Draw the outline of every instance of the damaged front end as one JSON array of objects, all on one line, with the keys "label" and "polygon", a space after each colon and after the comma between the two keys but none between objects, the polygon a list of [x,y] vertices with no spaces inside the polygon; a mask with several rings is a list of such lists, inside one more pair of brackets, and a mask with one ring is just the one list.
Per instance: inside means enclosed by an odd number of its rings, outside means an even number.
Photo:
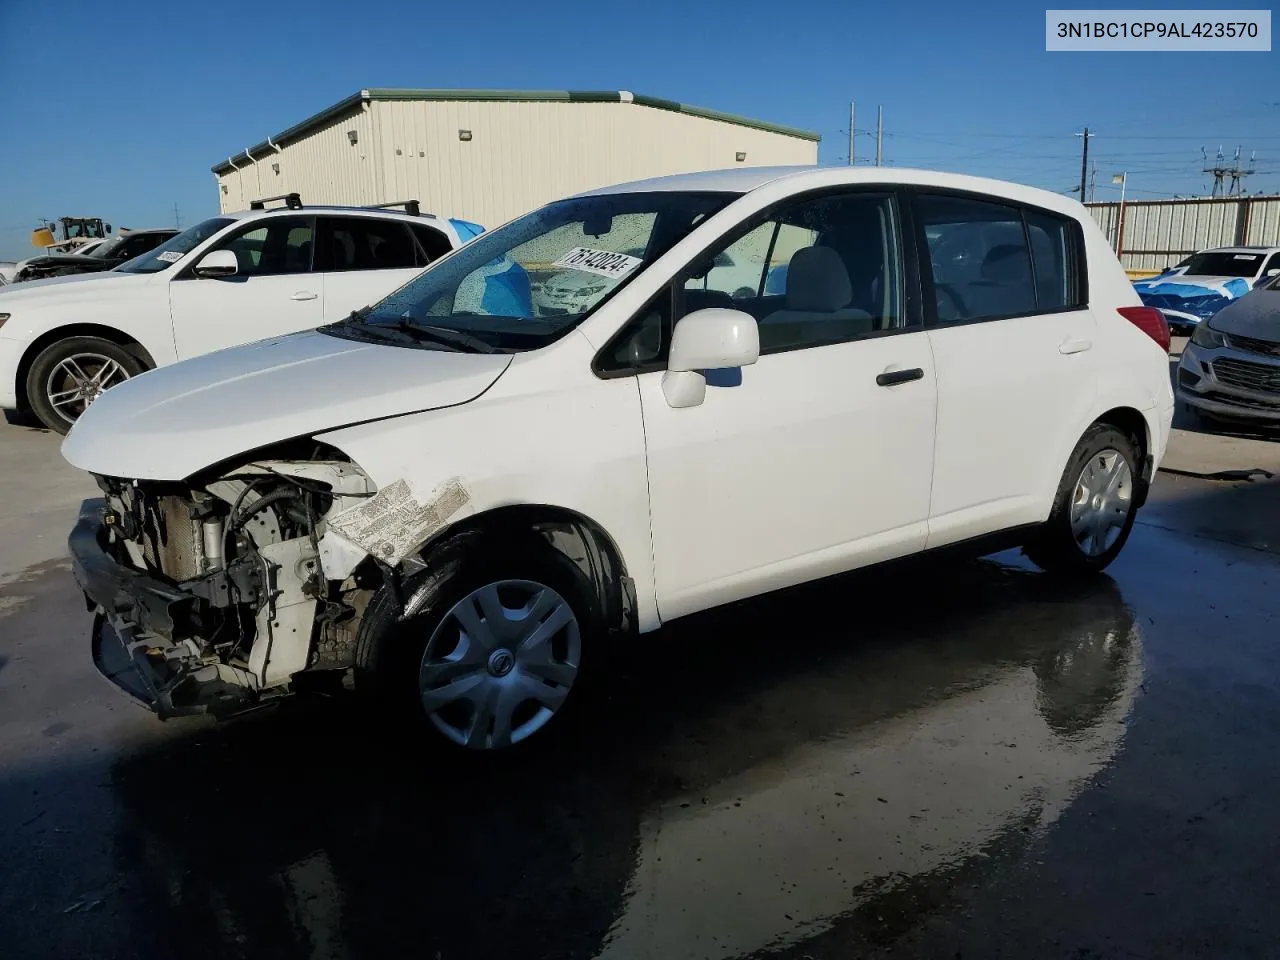
[{"label": "damaged front end", "polygon": [[352,664],[361,614],[381,581],[383,565],[330,528],[331,522],[366,503],[376,492],[374,482],[335,449],[310,443],[305,450],[254,460],[212,476],[179,483],[95,477],[105,497],[85,502],[69,543],[75,575],[95,613],[93,656],[98,669],[117,686],[164,718],[203,713],[225,716],[250,709],[292,690],[300,673],[344,671]]}]

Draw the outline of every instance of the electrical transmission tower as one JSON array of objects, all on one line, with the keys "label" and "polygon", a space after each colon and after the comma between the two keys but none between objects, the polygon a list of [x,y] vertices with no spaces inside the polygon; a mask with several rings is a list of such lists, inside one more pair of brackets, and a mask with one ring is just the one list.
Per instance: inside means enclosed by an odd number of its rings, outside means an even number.
[{"label": "electrical transmission tower", "polygon": [[1245,177],[1255,172],[1254,162],[1256,151],[1251,155],[1247,169],[1241,166],[1241,147],[1237,146],[1229,167],[1221,146],[1211,166],[1203,147],[1202,152],[1205,164],[1203,172],[1213,175],[1214,179],[1211,197],[1243,195],[1242,185]]}]

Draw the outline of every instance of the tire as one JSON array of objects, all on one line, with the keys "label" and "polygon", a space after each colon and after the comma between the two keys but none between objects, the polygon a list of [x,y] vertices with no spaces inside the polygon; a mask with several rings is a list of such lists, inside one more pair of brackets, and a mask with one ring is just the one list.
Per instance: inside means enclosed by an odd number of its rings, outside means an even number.
[{"label": "tire", "polygon": [[[59,434],[66,434],[84,410],[102,391],[142,372],[145,368],[138,358],[118,344],[97,337],[72,337],[51,344],[38,355],[28,371],[25,387],[28,402],[32,411],[45,426]],[[84,381],[76,381],[74,370],[79,370],[85,377]],[[54,397],[66,397],[74,391],[79,391],[62,402],[55,402]],[[108,376],[101,384],[96,380],[105,370]]]},{"label": "tire", "polygon": [[[524,743],[573,706],[569,696],[582,686],[582,653],[600,633],[598,606],[588,580],[571,560],[542,541],[512,542],[484,539],[451,557],[428,560],[428,570],[403,582],[400,592],[407,615],[401,620],[393,591],[385,587],[375,596],[364,616],[356,651],[355,684],[357,692],[377,701],[377,705],[462,748],[488,753]],[[509,612],[522,608],[539,616],[543,629],[521,626],[518,618],[485,616],[477,605],[497,601]],[[547,637],[541,644],[528,644],[537,634]],[[462,628],[461,618],[466,616],[474,629]]]},{"label": "tire", "polygon": [[1080,575],[1097,573],[1105,569],[1118,555],[1129,537],[1137,513],[1134,497],[1140,476],[1137,453],[1132,439],[1114,426],[1094,423],[1084,434],[1069,459],[1056,493],[1049,518],[1024,548],[1024,553],[1038,566],[1047,572]]}]

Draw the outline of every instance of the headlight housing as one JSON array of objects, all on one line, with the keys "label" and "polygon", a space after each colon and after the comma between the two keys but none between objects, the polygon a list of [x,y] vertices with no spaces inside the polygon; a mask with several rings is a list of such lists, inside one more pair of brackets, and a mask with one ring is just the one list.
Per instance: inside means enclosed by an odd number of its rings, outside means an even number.
[{"label": "headlight housing", "polygon": [[1206,321],[1196,325],[1192,338],[1192,342],[1199,346],[1212,349],[1224,346],[1226,341],[1223,335],[1210,328]]}]

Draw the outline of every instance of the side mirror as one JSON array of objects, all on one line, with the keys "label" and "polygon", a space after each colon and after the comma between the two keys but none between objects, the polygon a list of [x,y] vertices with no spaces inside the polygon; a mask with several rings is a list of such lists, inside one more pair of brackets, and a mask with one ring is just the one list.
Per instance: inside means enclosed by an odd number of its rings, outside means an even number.
[{"label": "side mirror", "polygon": [[230,276],[238,273],[238,261],[234,252],[230,250],[223,249],[209,252],[194,266],[194,273],[200,278],[214,278]]},{"label": "side mirror", "polygon": [[708,308],[690,313],[678,321],[672,334],[667,371],[663,376],[662,387],[669,405],[675,409],[700,405],[705,398],[706,378],[704,371],[728,368],[738,368],[755,363],[759,356],[759,331],[755,318],[745,312],[722,308]]}]

